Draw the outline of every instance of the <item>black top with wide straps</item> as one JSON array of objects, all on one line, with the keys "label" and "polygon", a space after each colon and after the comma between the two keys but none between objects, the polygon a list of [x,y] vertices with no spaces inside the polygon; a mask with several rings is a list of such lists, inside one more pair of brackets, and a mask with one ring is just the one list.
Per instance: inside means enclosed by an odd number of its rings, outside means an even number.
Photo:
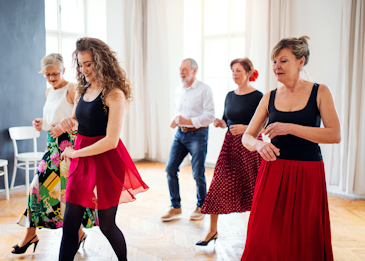
[{"label": "black top with wide straps", "polygon": [[79,124],[78,129],[78,133],[84,136],[93,137],[106,135],[106,131],[108,119],[109,108],[104,109],[104,105],[101,98],[102,94],[101,92],[96,99],[92,101],[87,102],[83,100],[84,94],[82,94],[79,100],[76,110],[76,117]]},{"label": "black top with wide straps", "polygon": [[238,95],[234,93],[234,91],[229,92],[226,97],[225,102],[225,106],[224,110],[223,119],[226,123],[228,127],[232,125],[241,124],[248,125],[256,110],[258,106],[263,95],[260,91],[256,90],[250,93],[242,95]]},{"label": "black top with wide straps", "polygon": [[[298,111],[286,112],[277,110],[274,105],[277,88],[271,92],[268,109],[269,109],[269,124],[277,122],[298,124],[299,125],[313,127],[320,127],[321,121],[321,117],[317,103],[317,96],[319,84],[315,83],[313,87],[307,104],[304,109]],[[320,148],[318,144],[296,136],[291,135],[275,136],[271,141],[273,145],[280,149],[280,155],[276,158],[289,160],[312,161],[322,161],[322,156]]]}]

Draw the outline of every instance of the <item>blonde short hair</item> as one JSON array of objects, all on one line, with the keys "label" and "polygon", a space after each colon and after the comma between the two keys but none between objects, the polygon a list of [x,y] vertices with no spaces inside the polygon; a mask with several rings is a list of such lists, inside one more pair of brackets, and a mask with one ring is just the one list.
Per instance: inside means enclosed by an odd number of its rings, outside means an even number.
[{"label": "blonde short hair", "polygon": [[60,70],[63,70],[64,68],[63,58],[61,54],[55,53],[51,53],[51,54],[44,56],[41,61],[41,69],[40,73],[44,74],[46,69],[49,67],[58,66]]},{"label": "blonde short hair", "polygon": [[310,38],[307,36],[301,36],[303,37],[295,38],[296,37],[288,38],[284,38],[274,47],[272,51],[271,58],[273,60],[279,54],[282,49],[286,48],[290,49],[293,54],[296,58],[297,59],[301,59],[302,57],[306,57],[305,58],[304,66],[308,64],[310,53],[308,42]]}]

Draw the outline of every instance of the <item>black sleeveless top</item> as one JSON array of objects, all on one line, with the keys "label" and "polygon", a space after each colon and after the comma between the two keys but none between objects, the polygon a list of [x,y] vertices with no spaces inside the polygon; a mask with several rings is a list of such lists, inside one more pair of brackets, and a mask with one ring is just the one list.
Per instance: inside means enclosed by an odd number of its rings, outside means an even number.
[{"label": "black sleeveless top", "polygon": [[[234,91],[229,92],[226,97],[225,102],[224,114],[222,119],[227,123],[227,127],[238,124],[248,125],[256,110],[258,106],[263,95],[260,91],[254,90],[256,91],[243,95],[238,95],[234,93]],[[228,130],[229,132],[229,127]]]},{"label": "black sleeveless top", "polygon": [[[305,108],[298,111],[288,112],[278,111],[275,107],[274,103],[277,89],[276,89],[271,92],[268,109],[269,109],[269,121],[268,125],[275,122],[290,123],[306,126],[315,127],[320,127],[321,119],[320,113],[317,104],[317,96],[319,84],[315,83],[312,89],[312,91],[307,104]],[[292,135],[285,135],[283,136],[276,136],[271,141],[273,145],[280,149],[280,155],[276,158],[290,160],[313,161],[322,161],[322,156],[320,148],[318,144]]]},{"label": "black sleeveless top", "polygon": [[89,102],[83,101],[84,94],[82,94],[79,100],[76,110],[76,117],[79,124],[78,129],[78,133],[84,136],[92,137],[106,135],[106,130],[107,126],[109,110],[107,106],[105,112],[104,107],[101,97],[102,93],[100,93],[98,97],[94,100]]}]

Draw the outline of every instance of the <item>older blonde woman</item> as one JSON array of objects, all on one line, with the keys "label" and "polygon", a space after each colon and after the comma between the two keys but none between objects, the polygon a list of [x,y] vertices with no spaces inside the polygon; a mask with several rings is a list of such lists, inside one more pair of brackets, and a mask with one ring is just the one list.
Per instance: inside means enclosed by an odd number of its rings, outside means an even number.
[{"label": "older blonde woman", "polygon": [[[58,54],[50,54],[41,59],[41,72],[45,77],[51,87],[46,90],[46,102],[43,109],[43,118],[38,118],[33,121],[33,126],[39,131],[43,130],[47,131],[47,149],[38,167],[38,170],[32,182],[28,199],[28,205],[23,215],[19,219],[18,224],[27,227],[27,231],[25,237],[21,240],[19,244],[14,246],[12,253],[17,254],[21,254],[25,252],[30,245],[34,244],[34,252],[39,241],[36,232],[36,228],[46,228],[55,229],[63,226],[63,216],[65,208],[65,193],[69,164],[60,159],[60,154],[64,151],[66,147],[73,146],[73,142],[75,137],[74,133],[65,133],[57,126],[58,122],[64,118],[72,116],[76,85],[68,82],[63,76],[65,71],[62,55]],[[83,215],[83,222],[84,227],[93,227],[96,223],[94,211],[87,209]],[[80,228],[79,231],[79,243],[85,242],[86,236]]]},{"label": "older blonde woman", "polygon": [[[242,139],[243,145],[251,151],[256,151],[262,156],[263,160],[258,173],[248,228],[246,246],[241,260],[264,261],[269,260],[292,261],[333,261],[329,215],[324,168],[321,151],[318,143],[340,143],[340,124],[329,88],[325,85],[306,81],[300,77],[300,73],[309,60],[308,36],[299,38],[284,38],[275,46],[272,53],[273,69],[275,76],[282,86],[264,95],[262,100]],[[269,122],[265,132],[271,139],[270,143],[255,139],[268,120]],[[322,119],[324,127],[320,127]]]}]

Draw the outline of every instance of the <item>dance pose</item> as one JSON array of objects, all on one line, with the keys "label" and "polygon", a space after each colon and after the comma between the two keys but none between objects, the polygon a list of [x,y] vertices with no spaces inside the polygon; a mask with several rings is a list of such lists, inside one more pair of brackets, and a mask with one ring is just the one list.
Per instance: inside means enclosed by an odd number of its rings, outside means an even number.
[{"label": "dance pose", "polygon": [[134,195],[147,190],[148,186],[143,182],[134,164],[120,138],[125,104],[131,100],[131,87],[125,72],[120,66],[115,54],[108,45],[98,39],[92,38],[81,38],[76,43],[76,49],[73,54],[73,60],[76,65],[77,73],[77,91],[75,103],[76,105],[72,117],[61,121],[60,125],[63,131],[71,132],[74,128],[78,127],[78,132],[75,142],[75,148],[67,147],[61,157],[72,159],[66,193],[66,206],[59,260],[73,260],[78,248],[77,233],[83,213],[87,207],[98,209],[99,225],[102,232],[108,239],[119,260],[126,260],[127,255],[125,239],[122,233],[116,225],[115,220],[118,204],[136,200]]},{"label": "dance pose", "polygon": [[[34,244],[33,253],[39,241],[36,232],[36,228],[45,228],[56,229],[62,227],[65,208],[65,192],[68,174],[69,164],[60,158],[60,154],[64,151],[66,147],[72,147],[76,133],[64,133],[57,124],[64,118],[72,116],[76,85],[68,82],[63,77],[65,70],[61,54],[49,54],[41,59],[41,72],[45,77],[51,87],[46,90],[46,102],[43,109],[43,118],[38,118],[33,121],[33,125],[37,131],[43,130],[47,131],[47,149],[38,167],[38,170],[30,186],[30,190],[27,207],[24,213],[20,218],[17,223],[27,228],[26,234],[21,242],[13,247],[12,253],[17,254],[21,254],[25,252],[30,245]],[[82,221],[82,225],[87,228],[97,225],[95,210],[87,209],[83,212]],[[79,244],[85,242],[86,236],[80,227],[78,240]]]},{"label": "dance pose", "polygon": [[[217,228],[218,214],[228,214],[234,212],[241,212],[250,211],[257,174],[261,161],[260,155],[256,152],[251,152],[243,147],[241,140],[244,133],[263,95],[263,94],[255,89],[250,85],[250,81],[254,81],[259,74],[255,71],[252,62],[247,58],[233,60],[230,65],[234,82],[238,85],[237,89],[228,93],[226,97],[223,119],[215,119],[214,124],[215,127],[228,128],[223,145],[216,164],[213,178],[202,209],[202,213],[206,214],[210,214],[210,229],[203,241],[199,241],[196,245],[206,246],[211,240],[215,240],[218,236]],[[257,140],[262,140],[260,133]]]},{"label": "dance pose", "polygon": [[[330,225],[324,168],[320,147],[317,143],[339,143],[341,138],[340,133],[340,124],[329,88],[325,85],[311,82],[301,79],[300,73],[309,60],[308,37],[282,39],[273,49],[271,58],[273,62],[273,72],[282,86],[264,95],[260,104],[242,139],[244,146],[252,151],[258,151],[263,159],[257,178],[252,207],[248,227],[246,246],[241,260],[248,261],[294,261],[333,261]],[[268,120],[269,122],[265,132],[271,140],[271,144],[255,138]],[[322,118],[324,128],[320,127]]]},{"label": "dance pose", "polygon": [[215,117],[213,95],[211,88],[204,83],[196,79],[196,75],[198,66],[195,60],[190,58],[183,60],[180,69],[180,74],[183,84],[176,89],[175,96],[175,107],[176,109],[175,116],[171,124],[171,128],[178,128],[173,142],[171,148],[166,168],[168,184],[170,193],[171,207],[167,213],[161,217],[162,221],[169,221],[181,215],[181,204],[178,175],[180,164],[189,152],[192,157],[192,167],[193,177],[196,181],[197,199],[197,204],[193,212],[190,217],[191,220],[197,220],[203,218],[204,214],[201,213],[201,208],[204,202],[206,195],[205,162],[207,152],[208,134],[208,125],[213,122]]}]

